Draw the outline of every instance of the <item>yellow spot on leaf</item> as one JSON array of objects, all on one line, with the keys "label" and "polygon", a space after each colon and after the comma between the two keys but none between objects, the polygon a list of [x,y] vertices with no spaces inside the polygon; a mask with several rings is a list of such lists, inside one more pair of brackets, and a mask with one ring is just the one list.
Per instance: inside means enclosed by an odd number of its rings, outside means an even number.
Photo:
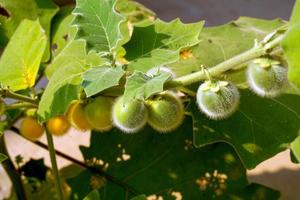
[{"label": "yellow spot on leaf", "polygon": [[253,154],[260,154],[258,153],[262,152],[263,149],[259,146],[253,143],[246,143],[241,146],[247,151]]},{"label": "yellow spot on leaf", "polygon": [[182,50],[180,53],[180,55],[181,59],[186,60],[193,57],[192,51],[190,50]]}]

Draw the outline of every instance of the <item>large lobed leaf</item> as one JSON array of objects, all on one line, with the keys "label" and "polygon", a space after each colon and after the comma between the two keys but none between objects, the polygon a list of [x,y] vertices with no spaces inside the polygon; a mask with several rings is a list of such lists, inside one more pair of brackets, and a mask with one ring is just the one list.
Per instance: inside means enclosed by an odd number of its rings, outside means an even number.
[{"label": "large lobed leaf", "polygon": [[14,91],[16,91],[28,88],[34,86],[36,77],[39,69],[41,60],[46,46],[46,36],[43,30],[38,21],[23,20],[10,40],[4,51],[0,61],[0,82]]},{"label": "large lobed leaf", "polygon": [[243,162],[248,169],[254,168],[256,165],[265,160],[288,148],[290,143],[298,136],[300,125],[300,97],[297,95],[284,95],[275,99],[270,99],[258,97],[247,90],[241,90],[241,101],[239,110],[234,115],[227,119],[219,121],[210,120],[200,112],[196,104],[191,102],[190,110],[194,117],[194,142],[197,147],[201,147],[207,144],[223,141],[232,145],[235,149]]},{"label": "large lobed leaf", "polygon": [[96,51],[101,53],[113,55],[115,51],[118,44],[122,38],[122,35],[120,30],[120,26],[124,18],[116,12],[115,9],[116,0],[76,0],[76,7],[73,12],[76,16],[73,23],[78,27],[77,37],[86,40],[88,50],[92,49]]},{"label": "large lobed leaf", "polygon": [[23,19],[27,19],[34,20],[39,19],[40,22],[47,35],[48,39],[46,51],[44,53],[43,57],[43,61],[47,61],[50,57],[50,35],[51,21],[55,14],[58,12],[59,8],[50,0],[21,0],[23,1],[17,0],[0,0],[0,4],[2,8],[6,9],[10,16],[7,18],[3,16],[0,16],[0,47],[4,47],[8,42],[8,41],[15,31],[20,23]]},{"label": "large lobed leaf", "polygon": [[289,67],[288,75],[289,77],[289,81],[299,88],[300,88],[300,38],[300,1],[298,0],[297,0],[290,20],[289,28],[285,35],[285,37],[282,43]]},{"label": "large lobed leaf", "polygon": [[[94,131],[92,134],[90,147],[80,147],[86,161],[92,168],[82,172],[77,176],[67,180],[72,189],[72,193],[71,198],[76,197],[80,199],[87,195],[92,189],[98,189],[102,199],[129,199],[139,194],[146,194],[149,198],[154,196],[170,200],[180,196],[184,199],[230,199],[233,197],[255,199],[255,193],[252,194],[248,191],[245,170],[238,157],[229,145],[222,143],[199,149],[192,146],[192,119],[188,117],[182,126],[171,134],[159,134],[147,126],[140,134],[131,135],[125,134],[115,128],[107,134],[100,134]],[[278,193],[260,186],[255,187],[261,190],[262,199],[270,199],[272,194],[278,197]],[[214,177],[227,176],[224,181],[225,187],[220,186],[221,180],[209,181],[205,182],[205,177],[213,176],[215,173]],[[104,175],[96,172],[93,168],[102,168],[105,172]],[[142,196],[136,199],[146,199]],[[247,196],[240,192],[243,191]]]},{"label": "large lobed leaf", "polygon": [[181,49],[195,45],[199,42],[198,38],[204,23],[205,22],[200,22],[192,24],[183,24],[178,18],[168,23],[158,20],[147,26],[135,27],[130,41],[124,45],[127,53],[124,57],[130,62],[128,65],[128,69],[132,71],[137,70],[145,72],[152,68],[171,63],[176,62],[179,58],[179,53]]}]

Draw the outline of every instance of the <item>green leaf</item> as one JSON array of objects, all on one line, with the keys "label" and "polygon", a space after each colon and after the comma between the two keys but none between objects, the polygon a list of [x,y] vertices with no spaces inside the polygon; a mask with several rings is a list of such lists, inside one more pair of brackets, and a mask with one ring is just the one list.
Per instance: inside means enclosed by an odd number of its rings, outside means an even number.
[{"label": "green leaf", "polygon": [[8,158],[7,157],[7,156],[3,154],[0,153],[0,163],[1,163]]},{"label": "green leaf", "polygon": [[87,50],[93,50],[106,54],[114,55],[113,53],[115,52],[119,42],[122,38],[120,30],[120,25],[123,20],[123,17],[117,13],[114,8],[115,6],[116,0],[76,0],[76,7],[73,12],[76,16],[73,23],[78,27],[77,37],[83,39],[87,40]]},{"label": "green leaf", "polygon": [[291,152],[293,157],[297,164],[298,163],[300,162],[300,136],[298,136],[291,144]]},{"label": "green leaf", "polygon": [[195,103],[191,103],[190,110],[194,117],[194,142],[197,147],[201,147],[205,145],[222,141],[229,143],[234,147],[243,162],[248,169],[254,168],[259,163],[273,156],[289,147],[289,144],[298,136],[300,121],[300,97],[297,95],[284,95],[275,99],[270,99],[258,97],[247,90],[241,90],[241,101],[239,110],[234,115],[227,119],[220,121],[211,120],[202,114]]},{"label": "green leaf", "polygon": [[137,196],[131,199],[132,200],[147,200],[147,197],[144,195],[140,195],[138,196]]},{"label": "green leaf", "polygon": [[156,20],[153,24],[147,26],[139,27],[135,27],[132,36],[131,40],[124,46],[127,53],[125,57],[129,62],[128,69],[133,71],[137,70],[145,72],[154,67],[168,64],[173,63],[179,60],[179,53],[181,49],[192,46],[200,42],[198,38],[204,23],[205,22],[201,22],[190,24],[184,24],[178,19],[177,19],[167,23],[160,20]]},{"label": "green leaf", "polygon": [[50,57],[50,31],[51,21],[55,14],[58,12],[59,8],[54,4],[52,0],[21,0],[23,1],[15,0],[0,0],[0,6],[8,11],[10,15],[9,18],[4,17],[0,17],[0,46],[3,47],[6,45],[9,39],[13,34],[22,20],[27,19],[34,20],[39,19],[41,25],[45,31],[48,38],[47,47],[42,60],[47,62]]},{"label": "green leaf", "polygon": [[57,14],[53,19],[52,32],[52,38],[51,45],[52,53],[52,57],[56,57],[64,48],[66,45],[73,41],[77,32],[77,28],[73,26],[71,26],[71,24],[74,19],[74,15],[71,14],[72,10],[73,10],[73,6],[67,6],[69,7],[64,7],[60,9],[60,10]]},{"label": "green leaf", "polygon": [[57,115],[63,114],[67,109],[72,100],[78,99],[80,91],[82,90],[81,83],[82,85],[82,74],[86,71],[88,67],[82,59],[86,57],[85,46],[85,41],[79,40],[72,43],[76,48],[80,49],[80,51],[77,51],[78,57],[76,58],[68,56],[68,54],[62,55],[62,57],[56,57],[56,60],[61,59],[53,63],[61,66],[58,67],[60,68],[56,68],[42,96],[40,101],[38,110],[39,120],[43,122]]},{"label": "green leaf", "polygon": [[155,76],[151,77],[148,76],[141,72],[137,71],[136,71],[130,76],[129,76],[125,85],[124,98],[124,102],[128,102],[132,100],[133,99],[146,99],[150,97],[152,95],[163,91],[163,87],[165,82],[169,79],[171,75],[168,73],[161,73]]},{"label": "green leaf", "polygon": [[288,30],[285,35],[282,45],[286,56],[289,68],[288,75],[289,81],[299,88],[300,88],[300,59],[299,61],[300,53],[300,22],[299,24],[300,16],[300,1],[298,0],[297,0],[291,17],[290,26]]},{"label": "green leaf", "polygon": [[[254,41],[256,38],[259,42],[267,35],[286,23],[279,19],[273,20],[266,20],[244,17],[238,19],[227,24],[214,27],[207,27],[202,30],[199,37],[200,43],[193,47],[188,49],[191,54],[191,58],[181,58],[180,61],[169,66],[178,76],[186,75],[202,69],[199,66],[203,65],[208,68],[212,67],[247,50],[252,48],[254,45]],[[223,77],[237,84],[242,84],[246,82],[245,74],[244,70],[232,71],[227,75]]]},{"label": "green leaf", "polygon": [[83,200],[101,200],[99,192],[96,190],[94,190],[88,194]]},{"label": "green leaf", "polygon": [[25,21],[22,21],[3,52],[0,62],[0,82],[7,86],[14,91],[25,89],[31,87],[35,85],[35,81],[46,44],[46,37],[38,21],[23,20]]},{"label": "green leaf", "polygon": [[83,74],[83,86],[87,97],[89,97],[103,91],[104,90],[114,86],[118,85],[120,80],[125,73],[125,71],[121,68],[123,67],[115,67],[115,68],[104,66],[102,67],[95,67],[90,69]]},{"label": "green leaf", "polygon": [[[155,195],[164,199],[174,199],[176,195],[182,196],[182,199],[228,199],[232,195],[247,187],[246,172],[238,157],[229,145],[222,143],[199,149],[193,147],[192,136],[192,120],[188,116],[186,120],[180,128],[169,134],[159,134],[148,127],[138,134],[131,135],[127,135],[116,129],[112,130],[106,134],[92,133],[90,147],[80,147],[85,160],[91,166],[91,170],[86,170],[76,177],[67,180],[73,192],[71,198],[76,196],[80,199],[94,189],[98,190],[102,199],[121,199],[132,198],[138,194],[144,194],[152,197]],[[217,188],[225,186],[227,189],[221,189],[221,196],[217,195],[216,188],[209,186],[209,180],[203,187],[203,183],[208,174],[220,177],[227,177],[223,186],[220,186],[218,180],[214,182]],[[94,169],[102,169],[104,173],[97,173]]]},{"label": "green leaf", "polygon": [[47,66],[46,70],[46,74],[47,78],[51,78],[54,73],[61,68],[63,68],[71,64],[75,66],[75,67],[79,67],[84,65],[86,56],[85,47],[85,43],[81,41],[73,41],[69,43],[68,43],[66,47],[62,50],[60,54],[57,55],[49,66]]}]

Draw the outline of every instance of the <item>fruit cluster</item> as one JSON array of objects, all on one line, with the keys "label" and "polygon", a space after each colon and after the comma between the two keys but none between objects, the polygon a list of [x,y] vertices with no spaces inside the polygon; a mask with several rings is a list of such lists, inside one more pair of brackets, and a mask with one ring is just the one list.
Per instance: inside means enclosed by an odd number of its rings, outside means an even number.
[{"label": "fruit cluster", "polygon": [[[212,80],[208,80],[201,84],[197,92],[197,103],[200,110],[209,118],[217,120],[227,118],[235,112],[238,108],[240,95],[238,90],[235,85],[231,83],[226,81]],[[269,58],[260,58],[252,61],[248,64],[247,73],[247,79],[249,87],[254,93],[262,97],[271,98],[275,97],[281,94],[288,85],[287,68],[280,64],[280,62]]]},{"label": "fruit cluster", "polygon": [[137,99],[126,103],[125,104],[123,96],[113,99],[109,97],[99,96],[88,101],[85,106],[84,103],[76,102],[77,106],[72,105],[68,112],[69,118],[74,127],[76,127],[81,130],[93,129],[102,132],[110,130],[114,126],[126,133],[135,133],[141,130],[147,123],[154,129],[162,133],[169,132],[177,128],[183,120],[184,116],[184,107],[179,97],[173,92],[169,91],[165,91],[145,101]]},{"label": "fruit cluster", "polygon": [[[178,94],[174,91],[165,91],[161,93],[153,96],[149,99],[143,100],[136,99],[126,103],[125,104],[123,96],[114,99],[110,97],[100,96],[83,101],[75,101],[69,107],[65,115],[58,116],[51,119],[45,124],[47,129],[52,135],[61,136],[68,132],[71,125],[77,129],[84,131],[93,129],[102,132],[108,131],[114,126],[126,133],[135,133],[139,131],[148,123],[152,128],[161,133],[171,132],[180,126],[184,118],[185,112],[184,106]],[[207,80],[200,85],[197,92],[197,103],[200,111],[204,113],[209,118],[213,120],[220,120],[230,117],[237,109],[239,105],[240,94],[236,86],[232,83],[225,81],[213,80],[206,69]],[[272,98],[281,94],[288,85],[287,74],[287,68],[280,64],[280,62],[267,58],[260,58],[251,61],[246,72],[249,87],[253,92],[262,97]],[[27,116],[21,121],[20,131],[24,136],[32,140],[38,139],[43,134],[44,129],[33,116]],[[160,72],[165,73],[169,73],[173,79],[176,75],[166,67],[150,70],[147,74],[150,76]],[[1,110],[4,110],[3,101],[1,104]]]}]

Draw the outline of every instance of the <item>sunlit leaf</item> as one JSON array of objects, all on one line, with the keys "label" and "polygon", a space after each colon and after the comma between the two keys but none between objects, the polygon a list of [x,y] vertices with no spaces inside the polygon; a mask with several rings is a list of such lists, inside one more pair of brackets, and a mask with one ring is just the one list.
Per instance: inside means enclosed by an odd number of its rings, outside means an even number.
[{"label": "sunlit leaf", "polygon": [[46,46],[46,36],[43,30],[38,21],[23,20],[20,24],[16,31],[10,40],[4,51],[0,60],[0,82],[14,91],[16,91],[28,88],[34,86],[36,78],[40,65],[44,50]]},{"label": "sunlit leaf", "polygon": [[0,27],[0,46],[3,47],[8,43],[8,41],[15,31],[20,23],[24,19],[35,20],[39,19],[41,25],[45,31],[48,38],[47,46],[43,56],[43,61],[47,61],[50,57],[50,35],[51,21],[54,16],[58,11],[58,6],[55,5],[52,0],[21,0],[23,1],[15,0],[0,0],[0,4],[2,8],[6,9],[10,16],[7,18],[0,15],[0,23],[2,24]]},{"label": "sunlit leaf", "polygon": [[81,85],[82,81],[82,75],[88,68],[85,61],[80,58],[85,58],[86,54],[85,49],[85,42],[81,40],[82,41],[74,41],[72,44],[76,46],[81,50],[77,52],[79,57],[75,58],[64,54],[60,57],[56,57],[56,60],[61,59],[58,61],[59,68],[55,69],[55,71],[51,77],[47,86],[42,96],[39,106],[38,110],[39,120],[43,122],[49,119],[54,116],[62,114],[66,111],[71,101],[79,98],[79,94],[82,89]]}]

